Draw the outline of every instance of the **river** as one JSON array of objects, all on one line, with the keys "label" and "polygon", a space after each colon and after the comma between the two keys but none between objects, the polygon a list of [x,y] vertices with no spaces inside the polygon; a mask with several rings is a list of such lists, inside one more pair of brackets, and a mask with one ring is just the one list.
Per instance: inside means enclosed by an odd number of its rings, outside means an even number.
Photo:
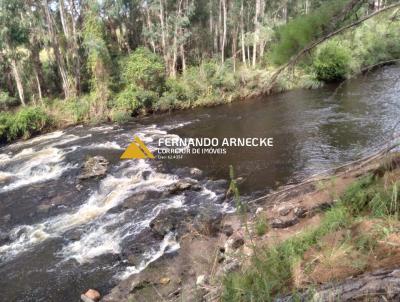
[{"label": "river", "polygon": [[[202,208],[228,212],[234,208],[225,199],[229,175],[229,164],[234,167],[236,177],[240,177],[240,191],[244,200],[264,194],[280,185],[297,182],[311,175],[362,157],[378,149],[392,137],[399,134],[400,106],[400,67],[389,66],[339,85],[329,85],[317,90],[298,90],[212,108],[203,108],[149,117],[123,125],[80,126],[54,132],[5,146],[0,149],[0,252],[0,301],[79,301],[80,294],[88,288],[97,288],[104,294],[121,279],[145,269],[148,264],[165,254],[180,251],[175,232],[169,232],[162,238],[153,235],[148,225],[164,211],[178,211],[183,215],[193,216]],[[135,136],[139,136],[153,152],[156,140],[164,137],[274,137],[274,148],[256,148],[232,147],[223,155],[186,155],[182,159],[168,160],[119,160],[120,156]],[[111,163],[107,174],[103,179],[77,180],[82,166],[88,156],[102,155]],[[196,189],[170,194],[163,194],[171,185],[187,178],[197,178]],[[204,173],[193,175],[192,170],[195,166]]]}]

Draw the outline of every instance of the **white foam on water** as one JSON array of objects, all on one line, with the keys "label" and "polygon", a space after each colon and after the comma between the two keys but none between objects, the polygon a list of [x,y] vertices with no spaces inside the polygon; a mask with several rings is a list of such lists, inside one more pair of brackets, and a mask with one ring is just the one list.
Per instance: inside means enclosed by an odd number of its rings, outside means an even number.
[{"label": "white foam on water", "polygon": [[63,164],[64,156],[64,152],[58,148],[48,147],[36,152],[31,148],[25,149],[11,158],[10,161],[20,161],[21,163],[16,165],[7,171],[1,171],[14,178],[13,182],[6,186],[0,187],[0,193],[10,191],[31,184],[43,182],[60,177],[65,171],[74,167],[72,164]]},{"label": "white foam on water", "polygon": [[64,133],[63,131],[57,131],[41,135],[31,139],[24,141],[20,141],[12,144],[7,147],[13,148],[20,147],[25,145],[38,143],[49,140],[55,139],[60,137],[65,134]]},{"label": "white foam on water", "polygon": [[0,153],[0,165],[4,164],[5,163],[9,162],[9,161],[11,157],[10,155],[2,153],[1,155]]},{"label": "white foam on water", "polygon": [[167,125],[162,126],[162,129],[168,130],[172,130],[175,129],[180,128],[193,123],[196,122],[200,121],[199,119],[195,119],[191,121],[187,121],[179,123],[178,123]]},{"label": "white foam on water", "polygon": [[91,131],[101,131],[114,130],[118,130],[120,129],[115,129],[114,126],[109,125],[105,125],[103,126],[99,126],[88,129]]},{"label": "white foam on water", "polygon": [[160,244],[158,249],[154,250],[154,249],[149,251],[144,254],[144,258],[141,263],[137,266],[128,266],[123,272],[116,275],[115,277],[122,280],[127,278],[132,275],[137,274],[144,270],[150,264],[158,259],[166,253],[171,253],[178,250],[180,248],[180,244],[175,239],[176,235],[171,232],[164,236],[163,240]]},{"label": "white foam on water", "polygon": [[[119,214],[111,214],[107,215],[106,219],[103,219],[93,226],[77,241],[70,243],[62,248],[62,249],[58,254],[65,260],[74,259],[81,264],[92,261],[96,257],[106,253],[117,254],[121,252],[121,244],[125,238],[137,234],[146,228],[149,227],[150,223],[158,214],[149,216],[147,219],[144,215],[140,221],[136,221],[133,219],[126,219],[126,216],[131,217],[133,213],[129,209]],[[122,221],[128,221],[128,223],[120,225]],[[108,231],[111,229],[115,229],[112,231]]]},{"label": "white foam on water", "polygon": [[[151,173],[149,178],[143,181],[142,172],[151,168],[144,160],[140,160],[131,165],[123,168],[121,176],[110,175],[101,181],[99,189],[90,196],[85,203],[72,213],[68,213],[53,217],[41,223],[30,226],[20,226],[14,231],[17,235],[20,231],[22,235],[17,238],[9,244],[0,247],[0,257],[7,259],[20,253],[31,247],[35,244],[44,240],[49,237],[56,237],[61,235],[67,231],[82,225],[85,225],[100,218],[110,210],[123,202],[128,197],[137,192],[152,190],[161,190],[166,186],[170,185],[176,181],[176,177],[171,175],[159,173]],[[86,254],[99,255],[99,251],[87,251]],[[115,250],[115,247],[105,247],[103,251]],[[37,232],[45,234],[36,238]],[[99,232],[105,234],[101,228],[100,227]],[[118,239],[114,238],[110,241],[115,240],[118,244]],[[111,239],[112,235],[106,239]]]},{"label": "white foam on water", "polygon": [[116,254],[120,253],[120,244],[121,238],[118,230],[113,231],[115,232],[110,232],[106,230],[107,225],[102,225],[93,230],[89,230],[89,232],[83,235],[81,239],[73,242],[64,247],[58,254],[63,257],[65,261],[70,259],[74,259],[80,264],[86,263],[91,261],[92,259],[101,255],[110,253],[112,254]]},{"label": "white foam on water", "polygon": [[84,148],[91,149],[123,149],[117,142],[113,141],[110,142],[94,144],[91,144],[87,146],[82,147]]}]

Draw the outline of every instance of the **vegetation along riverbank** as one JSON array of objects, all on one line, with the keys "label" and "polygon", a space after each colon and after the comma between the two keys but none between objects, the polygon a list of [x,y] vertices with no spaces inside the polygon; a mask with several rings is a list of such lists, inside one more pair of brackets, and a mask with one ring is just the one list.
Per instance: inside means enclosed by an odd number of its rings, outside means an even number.
[{"label": "vegetation along riverbank", "polygon": [[[295,185],[283,187],[265,196],[249,202],[242,202],[233,175],[230,190],[237,203],[237,213],[224,216],[216,216],[202,224],[186,225],[184,221],[175,221],[164,225],[177,230],[185,229],[180,238],[180,251],[172,257],[164,257],[150,265],[143,273],[131,276],[122,282],[102,299],[107,302],[116,301],[398,301],[400,292],[398,268],[400,264],[399,251],[398,219],[400,194],[398,188],[400,176],[400,154],[381,152],[375,155],[341,167],[327,174],[314,177]],[[154,231],[160,230],[156,223],[152,227]]]},{"label": "vegetation along riverbank", "polygon": [[0,78],[0,141],[5,142],[28,137],[47,130],[83,123],[97,123],[106,121],[123,122],[138,115],[226,103],[264,93],[272,93],[297,88],[316,88],[324,83],[342,81],[383,63],[393,63],[400,59],[399,4],[393,1],[299,1],[287,2],[273,1],[267,5],[264,1],[140,1],[88,1],[1,1],[0,26],[5,29],[0,33],[0,67],[2,71]]}]

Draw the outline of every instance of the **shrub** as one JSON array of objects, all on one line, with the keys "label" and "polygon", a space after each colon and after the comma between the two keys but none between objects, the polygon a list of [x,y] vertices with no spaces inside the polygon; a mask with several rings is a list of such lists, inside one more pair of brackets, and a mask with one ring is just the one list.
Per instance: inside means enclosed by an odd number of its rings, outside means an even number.
[{"label": "shrub", "polygon": [[334,42],[329,42],[320,48],[317,53],[316,57],[313,63],[313,68],[318,80],[329,82],[344,80],[349,70],[350,58],[349,51],[345,48],[341,46]]},{"label": "shrub", "polygon": [[311,42],[324,34],[329,26],[333,16],[340,11],[344,1],[330,1],[314,11],[307,15],[302,15],[279,27],[277,31],[277,43],[275,43],[271,51],[271,59],[273,63],[280,65],[286,62],[294,55]]},{"label": "shrub", "polygon": [[111,112],[111,120],[114,122],[120,123],[124,123],[128,121],[131,117],[131,114],[128,112],[121,110],[116,109]]},{"label": "shrub", "polygon": [[7,109],[14,106],[18,105],[19,102],[17,98],[10,96],[7,92],[1,91],[0,92],[0,109],[6,110]]},{"label": "shrub", "polygon": [[268,229],[268,227],[267,218],[262,215],[259,217],[257,217],[255,226],[256,234],[259,236],[263,236],[266,232]]},{"label": "shrub", "polygon": [[162,60],[158,55],[153,53],[148,49],[144,47],[140,47],[133,52],[128,58],[122,61],[122,79],[125,85],[133,85],[144,90],[147,90],[156,92],[160,95],[164,91],[165,83],[165,67]]},{"label": "shrub", "polygon": [[85,96],[78,99],[72,99],[65,101],[65,107],[67,111],[71,114],[75,123],[83,122],[89,120],[90,100],[89,96]]},{"label": "shrub", "polygon": [[133,85],[130,85],[118,94],[112,104],[113,107],[116,107],[116,109],[128,111],[132,112],[136,111],[139,107],[140,106],[139,102],[137,98],[137,91]]},{"label": "shrub", "polygon": [[2,113],[0,116],[0,140],[6,140],[10,141],[22,137],[26,139],[39,132],[45,128],[51,125],[52,121],[51,119],[42,108],[38,107],[27,107],[22,109],[13,115],[6,113]]}]

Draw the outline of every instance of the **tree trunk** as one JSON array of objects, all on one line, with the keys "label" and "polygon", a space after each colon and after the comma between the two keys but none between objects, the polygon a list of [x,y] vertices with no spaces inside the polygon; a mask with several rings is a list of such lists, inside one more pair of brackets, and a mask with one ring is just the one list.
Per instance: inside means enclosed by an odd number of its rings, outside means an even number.
[{"label": "tree trunk", "polygon": [[69,30],[66,18],[64,3],[64,0],[59,0],[60,16],[62,26],[65,37],[67,40],[68,42],[69,38]]},{"label": "tree trunk", "polygon": [[221,0],[222,5],[223,17],[223,32],[221,50],[221,57],[222,63],[224,63],[225,55],[226,34],[227,32],[227,15],[226,0]]},{"label": "tree trunk", "polygon": [[182,71],[184,72],[186,69],[186,58],[185,53],[184,44],[181,44],[180,47],[180,53],[182,61]]},{"label": "tree trunk", "polygon": [[232,34],[232,45],[233,63],[233,69],[235,73],[236,71],[236,65],[237,47],[237,43],[238,29],[236,25],[235,27]]},{"label": "tree trunk", "polygon": [[246,58],[245,43],[244,38],[245,40],[244,25],[244,11],[243,2],[244,0],[241,1],[240,18],[241,36],[241,40],[242,56],[242,60],[245,65],[246,65]]},{"label": "tree trunk", "polygon": [[48,30],[53,48],[56,61],[58,65],[60,75],[62,80],[62,84],[65,97],[66,98],[73,96],[68,79],[68,75],[64,60],[62,56],[60,51],[60,47],[58,41],[54,27],[53,20],[49,10],[48,0],[43,0],[43,6],[46,18],[46,21],[48,26]]},{"label": "tree trunk", "polygon": [[257,46],[259,34],[259,20],[258,20],[260,12],[260,1],[262,0],[255,0],[255,13],[254,22],[255,30],[254,34],[253,51],[253,60],[252,64],[254,68],[256,64],[257,54]]},{"label": "tree trunk", "polygon": [[[160,0],[159,3],[160,7],[159,14],[159,18],[161,26],[161,36],[162,50],[166,68],[168,69],[169,67],[169,63],[168,56],[166,48],[166,36],[165,32],[164,15],[164,11],[163,0]],[[171,71],[167,70],[168,73],[171,73],[169,72]]]},{"label": "tree trunk", "polygon": [[212,54],[213,54],[215,50],[213,30],[213,1],[211,0],[210,1],[209,6],[210,4],[209,13],[209,30],[211,37],[211,45],[213,45]]},{"label": "tree trunk", "polygon": [[[152,24],[150,16],[149,7],[146,7],[146,20],[149,33],[150,32],[152,32]],[[156,48],[155,43],[153,37],[150,37],[150,44],[152,47],[153,53],[157,52],[156,51]]]},{"label": "tree trunk", "polygon": [[26,106],[24,95],[24,91],[22,81],[18,68],[16,60],[13,58],[9,61],[11,61],[11,65],[12,71],[13,76],[16,83],[18,93],[20,101],[23,106]]},{"label": "tree trunk", "polygon": [[33,40],[31,46],[31,57],[36,84],[38,96],[41,103],[43,104],[43,97],[41,85],[42,86],[44,82],[44,80],[42,68],[42,64],[39,57],[40,47],[35,37]]}]

